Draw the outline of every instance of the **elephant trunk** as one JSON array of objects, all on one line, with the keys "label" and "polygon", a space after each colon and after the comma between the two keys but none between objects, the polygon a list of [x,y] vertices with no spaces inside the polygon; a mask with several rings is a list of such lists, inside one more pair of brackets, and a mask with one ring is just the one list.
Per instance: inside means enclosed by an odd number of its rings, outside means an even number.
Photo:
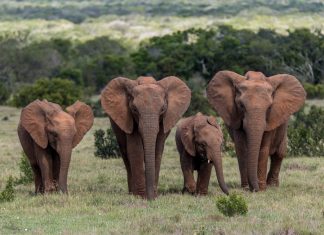
[{"label": "elephant trunk", "polygon": [[58,181],[59,187],[59,188],[62,192],[67,194],[68,193],[67,186],[67,181],[68,171],[70,163],[72,151],[72,146],[66,145],[59,151],[60,160],[59,183]]},{"label": "elephant trunk", "polygon": [[259,191],[258,179],[257,174],[258,167],[258,163],[260,148],[265,127],[266,124],[265,119],[265,112],[254,110],[252,117],[246,117],[243,122],[243,123],[247,138],[247,151],[248,155],[247,160],[247,169],[249,186],[252,191]]},{"label": "elephant trunk", "polygon": [[224,193],[228,195],[229,193],[227,186],[225,183],[224,178],[222,164],[222,158],[220,149],[218,149],[215,153],[211,154],[211,159],[213,162],[215,169],[218,182],[220,187]]},{"label": "elephant trunk", "polygon": [[143,122],[143,123],[140,124],[140,131],[142,135],[144,150],[145,173],[146,191],[147,199],[150,200],[154,199],[156,195],[155,196],[155,191],[157,186],[155,184],[155,156],[157,134],[159,129],[159,118],[152,115],[144,115],[146,116],[142,118]]}]

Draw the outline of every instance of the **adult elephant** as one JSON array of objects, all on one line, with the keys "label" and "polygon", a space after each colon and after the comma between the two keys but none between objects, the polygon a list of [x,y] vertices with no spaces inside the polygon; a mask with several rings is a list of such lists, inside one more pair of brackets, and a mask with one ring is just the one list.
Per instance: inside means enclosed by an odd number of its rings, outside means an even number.
[{"label": "adult elephant", "polygon": [[116,78],[110,81],[102,92],[101,97],[101,103],[103,108],[108,115],[110,119],[113,130],[115,132],[117,139],[127,171],[128,187],[129,192],[144,197],[150,200],[157,196],[157,189],[161,159],[164,147],[165,140],[171,129],[176,123],[187,109],[189,105],[191,97],[191,93],[189,89],[183,81],[176,77],[171,76],[158,81],[151,77],[139,77],[136,81],[121,77]]},{"label": "adult elephant", "polygon": [[[279,186],[279,173],[282,160],[286,153],[287,145],[287,128],[290,115],[299,110],[304,103],[306,94],[302,86],[295,77],[287,74],[280,74],[266,78],[261,72],[248,72],[243,76],[230,71],[219,71],[213,78],[208,85],[207,90],[208,101],[223,119],[235,144],[236,154],[237,154],[241,178],[241,186],[246,187],[250,186],[250,190],[254,191],[265,190],[267,184]],[[269,155],[271,156],[271,163],[269,172],[267,176],[267,163]]]},{"label": "adult elephant", "polygon": [[59,105],[45,100],[35,100],[24,108],[21,113],[20,122],[18,126],[18,135],[23,149],[29,160],[34,174],[35,186],[35,193],[44,193],[60,190],[64,193],[68,193],[67,186],[67,180],[68,170],[70,162],[72,150],[82,139],[85,134],[92,126],[94,118],[91,108],[83,102],[78,101],[66,108],[67,112],[64,112]]}]

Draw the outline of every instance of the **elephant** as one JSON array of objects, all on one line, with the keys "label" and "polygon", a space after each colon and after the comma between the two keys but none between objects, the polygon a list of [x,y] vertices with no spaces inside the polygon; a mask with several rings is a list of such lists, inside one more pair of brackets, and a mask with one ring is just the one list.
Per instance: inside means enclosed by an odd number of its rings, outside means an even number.
[{"label": "elephant", "polygon": [[176,77],[170,76],[157,81],[152,77],[145,77],[141,76],[135,80],[131,80],[123,77],[118,77],[110,81],[101,93],[101,103],[103,108],[108,115],[111,123],[112,128],[115,134],[127,172],[128,189],[129,193],[151,200],[157,198],[157,189],[161,160],[164,148],[164,143],[172,128],[187,109],[189,105],[191,97],[191,91],[183,81]]},{"label": "elephant", "polygon": [[67,113],[62,109],[60,105],[45,100],[41,101],[37,99],[22,109],[17,131],[22,148],[30,163],[34,175],[35,189],[35,193],[47,193],[59,191],[68,195],[67,183],[68,169],[70,164],[72,149],[81,141],[83,137],[92,126],[94,119],[93,113],[91,108],[83,102],[77,101],[72,105],[66,108]]},{"label": "elephant", "polygon": [[[217,123],[216,118],[212,116],[206,116],[199,112],[195,115],[184,119],[177,127],[175,138],[177,147],[180,157],[180,162],[184,180],[184,185],[183,192],[188,191],[189,193],[201,195],[206,195],[208,191],[208,187],[211,174],[212,166],[215,166],[216,174],[220,187],[225,194],[230,194],[224,180],[222,165],[221,146],[223,139],[223,135],[220,127]],[[198,171],[197,185],[196,183],[193,174],[194,169]]]},{"label": "elephant", "polygon": [[[250,71],[243,76],[231,71],[220,71],[212,78],[207,87],[207,97],[210,104],[223,119],[235,144],[235,149],[238,160],[242,187],[256,192],[260,190],[265,190],[267,186],[279,186],[279,174],[282,160],[286,154],[287,146],[287,130],[289,118],[292,114],[298,111],[305,102],[306,93],[303,87],[300,83],[294,76],[286,74],[282,74],[266,77],[262,72]],[[271,161],[270,168],[267,175],[267,163],[270,155]]]}]

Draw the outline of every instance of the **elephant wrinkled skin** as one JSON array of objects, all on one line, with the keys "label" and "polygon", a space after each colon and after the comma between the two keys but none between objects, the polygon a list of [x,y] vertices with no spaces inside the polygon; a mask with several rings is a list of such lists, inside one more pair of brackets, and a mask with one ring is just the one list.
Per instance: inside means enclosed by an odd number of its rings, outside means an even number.
[{"label": "elephant wrinkled skin", "polygon": [[157,196],[157,189],[161,160],[165,141],[171,129],[176,123],[187,109],[189,105],[191,97],[191,92],[184,82],[175,77],[167,77],[159,81],[151,77],[140,77],[136,80],[132,80],[122,77],[118,77],[109,82],[101,94],[101,103],[103,108],[108,115],[119,145],[127,172],[128,186],[129,193],[145,197],[150,200]]},{"label": "elephant wrinkled skin", "polygon": [[[305,90],[295,77],[287,74],[280,74],[266,78],[263,73],[250,71],[243,76],[230,71],[219,71],[208,84],[207,91],[208,100],[211,105],[223,119],[235,144],[236,154],[237,154],[241,178],[241,186],[245,188],[249,186],[252,191],[266,190],[266,185],[279,186],[279,173],[282,160],[286,153],[287,145],[287,128],[290,115],[299,110],[304,103],[306,96]],[[269,155],[271,156],[271,162],[270,169],[267,176],[267,163]]]},{"label": "elephant wrinkled skin", "polygon": [[35,193],[45,193],[60,190],[64,193],[68,193],[67,186],[67,180],[68,170],[70,162],[72,150],[82,139],[85,134],[92,126],[94,118],[91,108],[82,102],[78,101],[66,108],[67,112],[64,112],[61,107],[57,104],[46,101],[35,100],[24,108],[21,113],[20,122],[18,126],[18,135],[23,149],[29,160],[34,174],[35,188]]},{"label": "elephant wrinkled skin", "polygon": [[[223,139],[222,131],[216,120],[213,116],[206,116],[198,113],[194,116],[192,116],[185,119],[178,125],[175,138],[178,151],[180,155],[180,162],[184,179],[184,187],[183,192],[187,191],[191,193],[196,193],[200,195],[206,195],[208,191],[208,187],[212,168],[214,164],[218,181],[223,193],[228,194],[228,190],[224,180],[222,165],[221,150],[221,146]],[[197,185],[194,179],[193,173],[194,169],[198,171]]]}]

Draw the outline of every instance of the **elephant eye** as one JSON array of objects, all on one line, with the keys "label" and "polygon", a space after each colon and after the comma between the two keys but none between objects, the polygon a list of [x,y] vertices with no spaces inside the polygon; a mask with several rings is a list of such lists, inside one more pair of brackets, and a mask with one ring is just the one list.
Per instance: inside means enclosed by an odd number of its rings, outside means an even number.
[{"label": "elephant eye", "polygon": [[138,110],[136,106],[132,105],[131,108],[132,112],[134,113],[138,113]]},{"label": "elephant eye", "polygon": [[161,113],[164,113],[167,109],[167,105],[165,104],[164,104],[161,109]]}]

